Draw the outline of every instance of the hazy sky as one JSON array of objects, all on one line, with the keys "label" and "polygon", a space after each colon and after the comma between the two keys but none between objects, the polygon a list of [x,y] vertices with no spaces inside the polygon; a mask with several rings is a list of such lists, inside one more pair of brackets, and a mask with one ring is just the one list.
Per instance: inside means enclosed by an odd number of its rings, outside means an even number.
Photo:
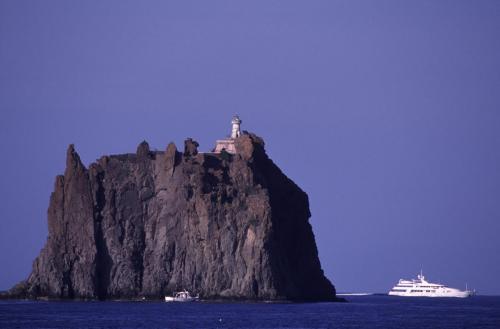
[{"label": "hazy sky", "polygon": [[313,227],[323,269],[340,291],[386,292],[401,278],[414,277],[422,268],[429,279],[461,288],[467,283],[482,293],[500,295],[500,1],[473,0],[467,1],[290,1],[38,1],[0,0],[0,289],[6,289],[27,276],[47,237],[47,207],[55,176],[64,172],[66,145],[74,143],[86,166],[104,154],[133,152],[144,138],[152,147],[163,151],[171,140],[181,147],[185,137],[194,137],[200,144],[200,150],[211,150],[216,139],[229,135],[231,115],[240,114],[245,129],[264,137],[268,154],[310,197]]}]

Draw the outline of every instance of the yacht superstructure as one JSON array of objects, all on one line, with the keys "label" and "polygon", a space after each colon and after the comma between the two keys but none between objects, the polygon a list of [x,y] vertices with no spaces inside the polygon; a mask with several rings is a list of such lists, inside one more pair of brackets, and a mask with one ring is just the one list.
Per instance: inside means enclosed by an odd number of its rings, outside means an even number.
[{"label": "yacht superstructure", "polygon": [[455,288],[451,288],[441,284],[427,282],[422,272],[417,276],[417,279],[408,280],[402,279],[389,291],[388,295],[394,296],[415,297],[451,297],[464,298],[472,295],[472,291],[467,290],[463,291]]}]

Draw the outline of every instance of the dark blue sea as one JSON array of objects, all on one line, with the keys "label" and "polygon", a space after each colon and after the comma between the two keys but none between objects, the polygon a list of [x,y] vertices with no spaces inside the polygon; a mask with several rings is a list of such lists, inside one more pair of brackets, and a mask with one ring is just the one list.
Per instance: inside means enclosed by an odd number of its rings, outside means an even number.
[{"label": "dark blue sea", "polygon": [[500,297],[477,296],[465,299],[410,298],[382,296],[358,296],[348,298],[349,303],[310,303],[306,304],[284,303],[220,303],[206,302],[184,303],[144,302],[68,302],[0,301],[0,328],[7,328],[396,328],[400,329],[423,328],[500,328]]}]

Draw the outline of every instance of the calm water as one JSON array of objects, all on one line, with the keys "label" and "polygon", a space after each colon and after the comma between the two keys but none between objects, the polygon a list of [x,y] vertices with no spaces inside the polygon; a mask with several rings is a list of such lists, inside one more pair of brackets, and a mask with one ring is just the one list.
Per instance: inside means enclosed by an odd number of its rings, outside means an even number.
[{"label": "calm water", "polygon": [[349,303],[277,304],[255,303],[208,303],[204,302],[180,304],[176,303],[146,302],[48,302],[0,301],[0,328],[6,328],[396,328],[400,329],[423,328],[500,328],[500,297],[486,297],[478,296],[466,299],[441,299],[407,298],[380,296],[349,297]]}]

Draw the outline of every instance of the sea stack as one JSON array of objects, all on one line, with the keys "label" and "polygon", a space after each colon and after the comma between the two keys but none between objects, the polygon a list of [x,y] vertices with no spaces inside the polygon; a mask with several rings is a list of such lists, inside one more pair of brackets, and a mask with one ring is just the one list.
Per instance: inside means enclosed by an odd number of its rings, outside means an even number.
[{"label": "sea stack", "polygon": [[239,131],[240,118],[233,118],[231,136],[218,142],[213,152],[198,152],[198,143],[189,137],[181,153],[172,142],[164,151],[151,151],[147,142],[140,143],[135,153],[103,156],[86,169],[73,145],[68,146],[65,175],[57,176],[48,211],[49,234],[46,244],[33,264],[33,270],[27,279],[9,291],[12,296],[60,298],[107,299],[161,298],[184,288],[206,299],[325,301],[336,300],[335,288],[323,274],[311,226],[308,196],[274,164],[265,152],[263,140],[254,134]]}]

